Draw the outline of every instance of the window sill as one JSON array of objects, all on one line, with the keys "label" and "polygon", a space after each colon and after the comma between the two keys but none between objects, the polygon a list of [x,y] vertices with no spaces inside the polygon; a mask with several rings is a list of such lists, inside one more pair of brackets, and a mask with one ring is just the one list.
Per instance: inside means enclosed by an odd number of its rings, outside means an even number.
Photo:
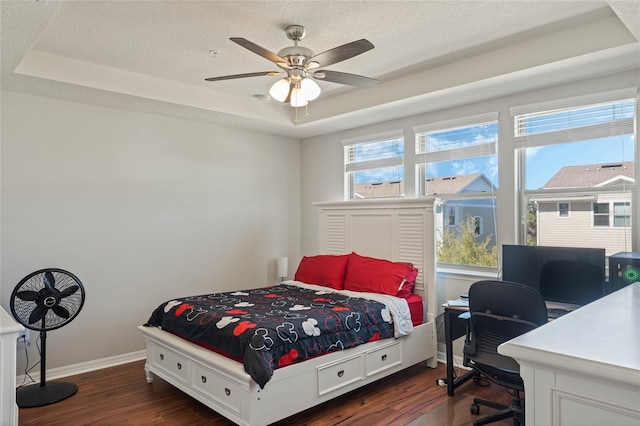
[{"label": "window sill", "polygon": [[474,277],[492,279],[496,279],[499,272],[497,268],[476,266],[445,264],[436,264],[436,272],[438,276],[451,278],[460,277]]}]

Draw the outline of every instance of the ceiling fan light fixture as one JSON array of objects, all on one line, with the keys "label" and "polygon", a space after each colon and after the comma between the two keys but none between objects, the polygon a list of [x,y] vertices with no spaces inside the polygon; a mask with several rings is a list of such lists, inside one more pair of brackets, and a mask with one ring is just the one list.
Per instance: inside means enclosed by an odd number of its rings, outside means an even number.
[{"label": "ceiling fan light fixture", "polygon": [[280,102],[284,102],[287,98],[290,88],[290,84],[288,78],[284,78],[277,81],[272,86],[269,91],[270,96],[274,99]]},{"label": "ceiling fan light fixture", "polygon": [[310,78],[306,77],[301,82],[301,89],[303,94],[305,98],[309,101],[315,100],[321,93],[321,89],[317,83]]},{"label": "ceiling fan light fixture", "polygon": [[290,105],[295,108],[306,106],[308,103],[307,99],[304,95],[303,91],[300,87],[294,86],[291,91],[290,101]]}]

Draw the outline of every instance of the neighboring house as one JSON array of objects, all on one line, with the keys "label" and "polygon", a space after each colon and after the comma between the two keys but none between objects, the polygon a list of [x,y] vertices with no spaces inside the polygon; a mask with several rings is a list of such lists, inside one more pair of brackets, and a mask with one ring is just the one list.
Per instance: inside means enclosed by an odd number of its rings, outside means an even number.
[{"label": "neighboring house", "polygon": [[[475,234],[479,241],[483,241],[487,236],[491,237],[490,245],[495,245],[495,233],[494,206],[492,200],[463,200],[447,199],[443,206],[436,211],[436,231],[441,235],[445,226],[452,232],[460,233],[460,225],[464,224],[469,216],[474,218]],[[445,195],[467,193],[490,192],[495,189],[489,179],[482,173],[473,174],[430,178],[426,179],[426,193],[432,195]],[[385,181],[381,182],[356,184],[355,193],[357,198],[387,198],[404,196],[404,181]]]},{"label": "neighboring house", "polygon": [[625,162],[614,164],[598,164],[562,167],[542,188],[554,190],[584,188],[598,188],[609,189],[614,186],[621,191],[594,193],[579,196],[569,196],[555,195],[547,197],[537,197],[531,200],[538,203],[537,224],[537,245],[556,246],[593,247],[593,241],[599,241],[606,250],[607,256],[622,251],[628,251],[631,238],[631,192],[624,185],[634,183],[634,162]]},{"label": "neighboring house", "polygon": [[474,233],[478,242],[484,242],[486,238],[490,237],[490,247],[496,244],[495,206],[492,199],[468,199],[458,200],[451,198],[449,194],[476,193],[482,192],[489,193],[496,189],[488,178],[482,173],[473,174],[430,178],[426,180],[426,193],[436,195],[449,195],[441,207],[436,212],[436,232],[441,235],[445,228],[457,234],[461,234],[461,226],[465,224],[468,217],[472,217],[474,222]]}]

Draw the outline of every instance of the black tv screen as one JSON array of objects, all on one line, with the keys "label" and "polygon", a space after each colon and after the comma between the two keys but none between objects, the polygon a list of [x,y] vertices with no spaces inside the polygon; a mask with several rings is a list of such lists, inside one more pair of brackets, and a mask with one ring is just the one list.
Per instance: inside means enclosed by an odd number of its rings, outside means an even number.
[{"label": "black tv screen", "polygon": [[547,301],[566,303],[577,305],[585,305],[605,295],[605,250],[600,248],[584,248],[514,245],[502,245],[502,255],[503,269],[502,280],[524,284],[538,290]]}]

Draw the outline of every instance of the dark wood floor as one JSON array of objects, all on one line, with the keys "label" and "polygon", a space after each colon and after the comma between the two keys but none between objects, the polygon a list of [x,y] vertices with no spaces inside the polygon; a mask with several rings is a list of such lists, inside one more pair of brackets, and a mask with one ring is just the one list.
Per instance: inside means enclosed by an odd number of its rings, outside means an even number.
[{"label": "dark wood floor", "polygon": [[[63,379],[78,384],[79,392],[67,400],[43,407],[25,408],[19,410],[19,425],[53,425],[73,426],[78,425],[233,425],[231,422],[157,377],[151,385],[146,383],[143,367],[144,361],[141,361],[70,377]],[[277,426],[294,425],[376,425],[453,426],[469,424],[474,417],[469,412],[470,395],[508,403],[511,397],[506,390],[496,385],[480,386],[470,381],[456,389],[456,396],[452,398],[446,396],[446,389],[435,385],[436,380],[445,376],[445,367],[441,365],[435,369],[428,368],[425,364],[418,364],[408,369],[279,422]],[[491,410],[483,408],[483,415],[491,414]]]}]

